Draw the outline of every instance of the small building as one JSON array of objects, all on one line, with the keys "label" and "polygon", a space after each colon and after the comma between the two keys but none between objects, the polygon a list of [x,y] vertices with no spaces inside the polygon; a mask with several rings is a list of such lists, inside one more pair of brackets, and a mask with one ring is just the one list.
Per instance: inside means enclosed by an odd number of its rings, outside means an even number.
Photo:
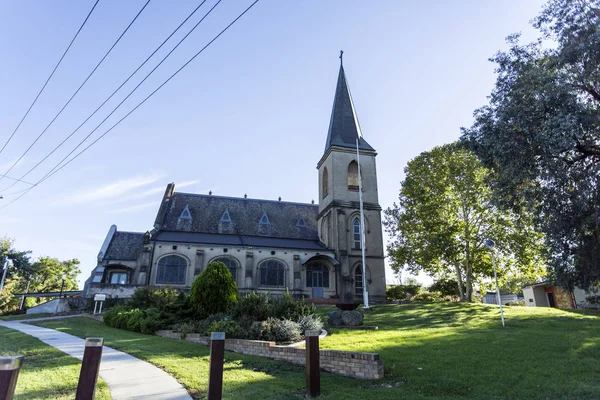
[{"label": "small building", "polygon": [[[486,304],[498,304],[498,301],[496,292],[487,292],[483,297],[482,301]],[[512,302],[518,302],[519,300],[518,296],[515,294],[501,294],[501,300],[503,305],[507,305]]]},{"label": "small building", "polygon": [[564,309],[576,309],[576,303],[572,293],[561,287],[553,285],[548,282],[543,282],[524,286],[523,290],[526,306],[547,307],[552,307]]}]

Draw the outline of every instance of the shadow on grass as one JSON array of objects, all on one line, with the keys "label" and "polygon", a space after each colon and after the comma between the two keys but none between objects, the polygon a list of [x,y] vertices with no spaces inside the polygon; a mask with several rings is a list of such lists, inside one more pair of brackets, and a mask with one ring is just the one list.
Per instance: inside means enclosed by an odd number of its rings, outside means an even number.
[{"label": "shadow on grass", "polygon": [[[500,325],[498,308],[492,306],[443,303],[439,304],[379,305],[366,315],[365,324],[380,326],[379,331],[336,331],[322,342],[325,348],[379,353],[385,362],[386,377],[379,382],[361,381],[322,372],[323,399],[482,399],[597,399],[600,392],[600,325],[596,318],[551,309],[538,310],[521,307],[507,308],[507,328]],[[206,398],[209,348],[201,345],[114,329],[94,321],[82,319],[37,323],[80,336],[103,336],[108,345],[148,361],[166,370],[185,386],[195,398]],[[303,397],[305,382],[303,367],[261,358],[226,352],[224,370],[224,398],[297,399]],[[326,315],[331,309],[320,309],[318,313]]]}]

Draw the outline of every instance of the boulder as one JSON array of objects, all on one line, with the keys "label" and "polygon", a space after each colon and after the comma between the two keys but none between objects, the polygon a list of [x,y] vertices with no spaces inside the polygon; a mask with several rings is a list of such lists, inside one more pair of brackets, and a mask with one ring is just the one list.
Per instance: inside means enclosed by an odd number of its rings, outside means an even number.
[{"label": "boulder", "polygon": [[328,324],[331,326],[337,326],[342,325],[342,311],[336,310],[331,312],[330,311],[328,318]]},{"label": "boulder", "polygon": [[359,326],[363,325],[363,320],[364,318],[362,313],[356,310],[352,310],[354,311],[343,311],[341,317],[341,321],[343,325],[350,326]]}]

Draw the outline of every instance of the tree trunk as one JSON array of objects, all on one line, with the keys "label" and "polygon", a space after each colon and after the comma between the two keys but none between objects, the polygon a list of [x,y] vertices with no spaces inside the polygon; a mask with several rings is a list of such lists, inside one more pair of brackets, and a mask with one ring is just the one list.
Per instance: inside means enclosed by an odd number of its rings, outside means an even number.
[{"label": "tree trunk", "polygon": [[460,299],[461,302],[466,300],[465,294],[463,288],[463,281],[461,272],[460,268],[458,264],[455,265],[458,287]]},{"label": "tree trunk", "polygon": [[471,264],[467,259],[466,264],[466,275],[465,273],[466,286],[465,301],[468,302],[472,302],[472,293],[473,289],[472,282],[472,268]]}]

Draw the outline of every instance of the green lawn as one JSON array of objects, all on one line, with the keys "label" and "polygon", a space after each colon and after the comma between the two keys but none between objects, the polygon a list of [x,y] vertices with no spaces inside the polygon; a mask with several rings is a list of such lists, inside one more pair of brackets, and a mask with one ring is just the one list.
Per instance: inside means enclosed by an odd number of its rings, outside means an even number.
[{"label": "green lawn", "polygon": [[20,320],[33,319],[51,317],[56,315],[48,313],[44,313],[42,314],[25,314],[6,316],[0,317],[0,321],[16,321]]},{"label": "green lawn", "polygon": [[[0,355],[5,356],[23,355],[24,359],[16,386],[15,399],[29,400],[38,399],[56,399],[73,400],[75,396],[81,365],[80,361],[47,345],[33,337],[11,329],[0,327]],[[100,379],[96,391],[96,399],[111,399],[107,385]]]},{"label": "green lawn", "polygon": [[[600,399],[600,316],[552,309],[516,307],[506,308],[507,327],[500,327],[498,308],[482,305],[441,303],[436,304],[383,305],[366,314],[365,324],[379,326],[379,331],[363,331],[330,329],[330,336],[321,341],[321,348],[374,352],[380,353],[385,362],[386,378],[378,382],[361,381],[326,373],[322,374],[322,398],[327,399]],[[117,330],[92,320],[79,318],[35,323],[80,336],[103,336],[107,344],[151,362],[169,372],[198,398],[203,398],[206,388],[209,349],[204,346]],[[263,399],[298,399],[305,387],[304,368],[260,358],[227,353],[224,383],[224,398],[234,399],[254,397]],[[318,310],[324,316],[333,308],[325,307]]]}]

